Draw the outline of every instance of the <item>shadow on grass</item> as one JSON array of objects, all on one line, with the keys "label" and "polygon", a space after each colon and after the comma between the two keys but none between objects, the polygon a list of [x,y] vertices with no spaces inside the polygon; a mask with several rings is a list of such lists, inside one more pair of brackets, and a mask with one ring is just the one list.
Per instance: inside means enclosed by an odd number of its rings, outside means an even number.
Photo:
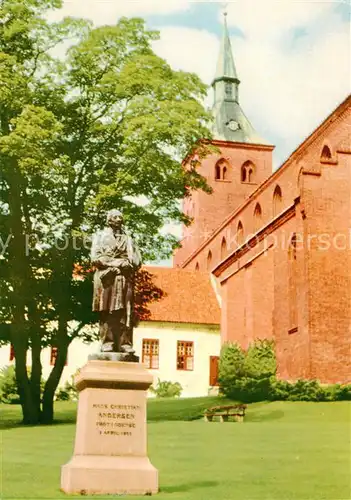
[{"label": "shadow on grass", "polygon": [[215,487],[219,485],[219,483],[215,481],[197,481],[199,482],[188,483],[180,485],[170,486],[165,486],[160,488],[160,493],[170,493],[187,492],[196,489],[212,487]]},{"label": "shadow on grass", "polygon": [[274,410],[276,411],[272,411],[263,413],[257,412],[249,413],[249,412],[246,414],[245,421],[250,422],[262,422],[275,420],[284,418],[284,412],[280,410]]},{"label": "shadow on grass", "polygon": [[6,430],[16,428],[22,428],[24,429],[29,428],[38,427],[39,425],[44,427],[51,426],[70,424],[76,424],[76,412],[74,411],[65,413],[65,412],[56,411],[55,414],[56,418],[52,424],[25,425],[22,422],[21,417],[19,418],[14,416],[12,411],[0,410],[0,430]]}]

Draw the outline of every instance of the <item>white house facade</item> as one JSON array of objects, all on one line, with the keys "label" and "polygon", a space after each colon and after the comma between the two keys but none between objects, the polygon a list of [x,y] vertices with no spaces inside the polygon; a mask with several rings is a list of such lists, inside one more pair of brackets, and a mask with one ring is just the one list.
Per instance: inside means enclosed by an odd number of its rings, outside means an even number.
[{"label": "white house facade", "polygon": [[[204,396],[216,391],[219,353],[221,345],[219,319],[220,311],[216,296],[208,276],[195,271],[181,272],[176,269],[154,267],[147,270],[153,275],[155,284],[164,291],[165,297],[158,302],[150,304],[149,308],[151,313],[150,320],[141,322],[134,332],[134,348],[141,361],[154,376],[154,386],[160,381],[179,382],[182,387],[181,397],[193,397]],[[62,387],[67,381],[71,382],[73,376],[87,361],[89,354],[99,351],[99,343],[85,344],[77,338],[70,344],[67,360],[60,383]],[[55,349],[50,347],[42,350],[41,359],[44,379],[48,378],[55,360]],[[0,348],[0,368],[14,363],[13,352],[9,345]],[[31,364],[31,357],[28,351],[28,368]]]}]

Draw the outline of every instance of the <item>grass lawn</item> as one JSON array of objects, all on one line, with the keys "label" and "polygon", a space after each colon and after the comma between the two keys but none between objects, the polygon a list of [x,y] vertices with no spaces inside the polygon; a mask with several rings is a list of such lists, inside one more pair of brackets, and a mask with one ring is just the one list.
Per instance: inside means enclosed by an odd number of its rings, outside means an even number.
[{"label": "grass lawn", "polygon": [[[217,403],[217,398],[198,398],[186,400],[149,401],[149,457],[160,473],[160,494],[155,497],[159,500],[351,500],[350,467],[350,422],[351,404],[346,402],[324,403],[304,403],[282,402],[253,404],[249,406],[245,423],[206,423],[201,420],[194,420],[204,409]],[[56,417],[61,421],[54,426],[25,428],[16,425],[20,416],[18,407],[0,405],[1,419],[1,457],[0,498],[6,500],[68,498],[59,491],[60,477],[60,467],[69,460],[72,454],[75,431],[75,405],[71,403],[57,403]],[[117,496],[93,498],[118,498]]]}]

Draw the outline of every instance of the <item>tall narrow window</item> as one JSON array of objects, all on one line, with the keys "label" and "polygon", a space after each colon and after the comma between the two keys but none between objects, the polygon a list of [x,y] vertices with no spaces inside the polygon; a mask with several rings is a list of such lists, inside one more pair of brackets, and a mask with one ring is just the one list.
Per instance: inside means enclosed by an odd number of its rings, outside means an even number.
[{"label": "tall narrow window", "polygon": [[262,211],[261,207],[259,203],[257,203],[254,212],[254,231],[257,232],[261,226],[262,224]]},{"label": "tall narrow window", "polygon": [[[58,348],[56,347],[51,347],[50,360],[50,364],[52,367],[55,363],[58,353]],[[68,363],[68,358],[67,356],[65,363],[66,367]]]},{"label": "tall narrow window", "polygon": [[227,180],[227,167],[224,166],[223,169],[223,180]]},{"label": "tall narrow window", "polygon": [[227,243],[225,237],[223,237],[221,245],[221,260],[222,260],[226,257],[227,253]]},{"label": "tall narrow window", "polygon": [[177,370],[184,370],[189,371],[193,370],[194,366],[194,343],[185,341],[177,341]]},{"label": "tall narrow window", "polygon": [[247,172],[245,167],[243,166],[242,165],[241,174],[241,182],[243,183],[247,182]]},{"label": "tall narrow window", "polygon": [[241,221],[239,221],[237,229],[237,238],[236,236],[238,246],[241,246],[244,242],[244,232],[243,225]]},{"label": "tall narrow window", "polygon": [[195,267],[195,271],[199,271],[200,269],[199,263],[197,262]]},{"label": "tall narrow window", "polygon": [[143,339],[142,350],[142,362],[145,364],[147,368],[152,369],[159,369],[159,339]]},{"label": "tall narrow window", "polygon": [[296,234],[294,234],[291,239],[289,247],[288,256],[288,283],[289,305],[289,333],[294,333],[297,329],[297,249]]},{"label": "tall narrow window", "polygon": [[281,189],[279,185],[277,185],[274,192],[273,199],[273,215],[276,216],[281,212],[282,208],[282,193]]},{"label": "tall narrow window", "polygon": [[219,164],[218,163],[215,167],[215,179],[217,180],[221,180],[221,168]]},{"label": "tall narrow window", "polygon": [[212,261],[212,252],[210,251],[208,252],[207,261],[207,270],[210,270],[211,269]]}]

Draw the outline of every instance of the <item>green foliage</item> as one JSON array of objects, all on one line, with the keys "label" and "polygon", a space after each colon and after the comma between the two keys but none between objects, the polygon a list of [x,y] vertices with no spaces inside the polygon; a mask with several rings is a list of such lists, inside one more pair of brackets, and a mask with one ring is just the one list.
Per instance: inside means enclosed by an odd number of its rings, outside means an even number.
[{"label": "green foliage", "polygon": [[276,364],[273,343],[267,340],[256,340],[249,348],[246,352],[238,345],[234,343],[228,343],[223,345],[220,358],[219,367],[219,381],[221,390],[226,396],[240,401],[247,402],[259,401],[265,398],[270,386],[270,377],[276,373]]},{"label": "green foliage", "polygon": [[15,369],[14,365],[10,365],[5,367],[0,370],[0,402],[8,404],[20,404],[20,399],[18,393],[15,373]]},{"label": "green foliage", "polygon": [[268,378],[276,374],[276,360],[274,348],[274,342],[265,339],[263,340],[255,340],[253,344],[251,344],[245,354],[244,363],[244,372],[247,377],[255,379],[261,379]]},{"label": "green foliage", "polygon": [[67,381],[64,385],[65,386],[61,387],[56,391],[55,398],[56,401],[77,401],[78,399],[78,392],[73,381],[73,376],[72,379],[72,383],[71,383]]},{"label": "green foliage", "polygon": [[159,378],[156,387],[151,386],[149,390],[157,396],[155,397],[162,398],[171,398],[178,397],[180,396],[182,391],[182,387],[180,383],[176,382],[166,381],[161,381]]},{"label": "green foliage", "polygon": [[[52,402],[70,342],[78,336],[91,341],[83,327],[97,321],[91,310],[91,275],[81,280],[74,279],[74,265],[89,266],[89,239],[91,234],[103,224],[105,211],[111,208],[123,209],[127,229],[138,241],[145,261],[168,257],[177,243],[176,238],[159,231],[169,221],[190,222],[180,209],[179,200],[198,189],[210,191],[205,179],[198,172],[199,161],[214,149],[204,139],[210,138],[209,125],[210,115],[202,105],[208,87],[194,74],[174,70],[152,51],[152,44],[160,35],[148,29],[141,18],[121,19],[114,25],[95,28],[87,21],[68,18],[56,23],[48,22],[47,10],[61,7],[62,0],[0,0],[0,239],[0,342],[12,342],[16,352],[22,351],[17,364],[21,402],[28,410],[24,416],[24,422],[33,423],[40,421],[40,414],[33,415],[32,408],[39,408],[40,348],[53,344],[59,349],[52,377],[48,378],[44,401],[46,420],[52,418]],[[32,380],[26,378],[25,350],[36,345]],[[62,58],[56,58],[52,49],[68,40],[72,45]],[[188,171],[182,167],[181,161],[187,154],[192,161]],[[28,404],[35,394],[36,402]]]},{"label": "green foliage", "polygon": [[227,343],[222,346],[221,351],[219,363],[219,382],[222,390],[224,394],[229,394],[233,383],[238,379],[244,376],[244,369],[245,355],[244,351],[240,347],[240,346],[234,343]]},{"label": "green foliage", "polygon": [[[0,370],[0,402],[7,404],[20,404],[20,398],[16,378],[15,369],[15,365],[6,366]],[[42,378],[40,382],[40,393],[42,394],[44,390],[45,384],[45,380]],[[30,377],[31,373],[31,369],[27,369],[28,376]]]},{"label": "green foliage", "polygon": [[269,391],[268,399],[273,400],[302,401],[351,401],[351,384],[339,385],[341,384],[329,385],[321,385],[317,380],[299,380],[294,383],[286,381],[271,379],[271,383]]},{"label": "green foliage", "polygon": [[219,366],[219,379],[221,391],[229,398],[247,403],[267,400],[276,401],[312,401],[319,402],[351,400],[351,385],[321,385],[317,380],[300,380],[293,382],[276,379],[276,361],[273,342],[266,340],[256,340],[245,352],[238,344],[225,344],[222,348]]}]

